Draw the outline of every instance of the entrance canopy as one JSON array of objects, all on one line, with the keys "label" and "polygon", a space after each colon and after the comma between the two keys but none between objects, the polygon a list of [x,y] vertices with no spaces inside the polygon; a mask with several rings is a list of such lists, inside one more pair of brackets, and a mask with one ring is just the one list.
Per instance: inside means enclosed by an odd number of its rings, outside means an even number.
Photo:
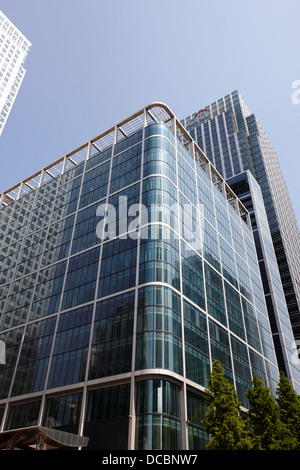
[{"label": "entrance canopy", "polygon": [[89,438],[51,428],[39,426],[32,426],[28,427],[11,430],[0,432],[0,450],[30,450],[34,449],[39,450],[50,450],[69,449],[87,446]]}]

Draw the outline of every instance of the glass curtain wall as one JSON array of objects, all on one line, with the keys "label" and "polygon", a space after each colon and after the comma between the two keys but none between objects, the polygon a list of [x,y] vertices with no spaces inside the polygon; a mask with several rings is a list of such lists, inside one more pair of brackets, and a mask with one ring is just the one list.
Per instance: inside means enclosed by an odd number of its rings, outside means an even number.
[{"label": "glass curtain wall", "polygon": [[[244,391],[250,387],[253,372],[257,373],[274,392],[277,383],[278,373],[251,230],[214,184],[211,177],[196,162],[187,149],[165,124],[151,124],[105,150],[94,154],[82,164],[16,201],[0,211],[0,309],[1,313],[0,338],[7,347],[6,363],[0,365],[0,402],[3,430],[26,425],[31,422],[73,430],[91,436],[89,448],[181,449],[203,447],[207,439],[201,424],[203,413],[203,395],[213,361],[219,358],[227,376],[236,388],[243,406],[248,406]],[[188,430],[181,424],[188,421]]]}]

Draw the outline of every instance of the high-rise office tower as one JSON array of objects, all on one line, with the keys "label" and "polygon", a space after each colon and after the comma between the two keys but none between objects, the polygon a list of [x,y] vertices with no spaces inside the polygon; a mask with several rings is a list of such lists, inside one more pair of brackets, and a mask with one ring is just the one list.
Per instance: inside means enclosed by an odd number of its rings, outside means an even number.
[{"label": "high-rise office tower", "polygon": [[31,44],[28,40],[13,24],[4,14],[1,10],[0,12],[0,136],[2,133],[5,125],[12,108],[14,102],[23,80],[26,72],[24,68],[24,63],[28,54]]},{"label": "high-rise office tower", "polygon": [[[48,443],[57,429],[74,437],[89,438],[87,449],[202,449],[208,438],[202,426],[205,390],[213,361],[219,359],[227,377],[235,387],[243,407],[247,408],[246,390],[250,388],[253,374],[257,374],[275,394],[279,373],[249,214],[246,208],[167,106],[161,103],[154,103],[2,193],[0,199],[0,345],[5,348],[6,358],[0,365],[0,446],[26,447],[38,435]],[[79,442],[65,438],[65,442]]]},{"label": "high-rise office tower", "polygon": [[191,115],[182,121],[191,135],[223,176],[226,179],[243,171],[250,170],[260,185],[263,197],[285,297],[296,341],[300,339],[300,233],[286,184],[282,174],[276,153],[255,115],[250,112],[237,90]]},{"label": "high-rise office tower", "polygon": [[263,200],[261,189],[259,185],[249,170],[248,170],[226,180],[229,185],[245,206],[249,212],[259,263],[261,275],[270,322],[276,354],[279,367],[286,375],[290,380],[297,392],[300,393],[300,385],[299,381],[300,375],[299,361],[292,329],[279,272],[278,266]]}]

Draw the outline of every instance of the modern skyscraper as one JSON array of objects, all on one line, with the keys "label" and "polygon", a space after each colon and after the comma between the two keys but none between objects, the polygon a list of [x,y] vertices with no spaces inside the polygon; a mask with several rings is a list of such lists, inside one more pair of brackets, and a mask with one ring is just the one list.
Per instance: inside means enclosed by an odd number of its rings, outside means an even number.
[{"label": "modern skyscraper", "polygon": [[249,212],[250,216],[259,263],[260,270],[270,322],[277,359],[280,370],[282,370],[290,380],[297,392],[300,393],[300,386],[299,381],[300,375],[299,362],[290,320],[287,308],[272,240],[262,195],[261,190],[259,185],[249,170],[227,179],[227,182],[235,193],[243,203]]},{"label": "modern skyscraper", "polygon": [[249,214],[245,207],[167,106],[161,103],[153,103],[117,125],[4,192],[0,195],[0,342],[5,347],[6,359],[0,366],[0,447],[19,437],[18,429],[31,425],[29,429],[22,432],[24,446],[41,427],[49,440],[54,429],[89,438],[88,449],[202,449],[208,438],[202,426],[205,390],[214,359],[219,359],[227,377],[235,387],[243,407],[247,408],[246,392],[255,372],[275,394],[279,373]]},{"label": "modern skyscraper", "polygon": [[300,234],[286,184],[283,177],[275,150],[254,114],[251,114],[239,93],[235,91],[191,115],[182,121],[185,126],[195,140],[225,179],[246,170],[250,170],[260,185],[263,197],[285,297],[293,329],[295,339],[300,341]]},{"label": "modern skyscraper", "polygon": [[27,39],[12,23],[4,14],[1,10],[0,13],[0,136],[2,133],[5,125],[14,102],[23,80],[26,72],[24,68],[24,63],[28,54],[31,44]]}]

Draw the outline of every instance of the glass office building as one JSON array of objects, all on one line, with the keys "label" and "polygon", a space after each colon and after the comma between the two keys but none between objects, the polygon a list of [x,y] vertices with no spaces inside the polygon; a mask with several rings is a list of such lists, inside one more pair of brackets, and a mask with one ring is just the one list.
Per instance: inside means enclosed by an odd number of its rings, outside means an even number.
[{"label": "glass office building", "polygon": [[4,14],[1,10],[0,12],[0,135],[1,135],[17,95],[26,73],[24,66],[25,61],[31,46],[31,44],[28,40]]},{"label": "glass office building", "polygon": [[191,135],[223,176],[226,179],[245,171],[250,170],[260,185],[272,238],[283,288],[295,339],[300,341],[300,256],[299,252],[300,242],[300,233],[286,184],[283,177],[275,150],[255,115],[251,113],[238,92],[235,91],[191,115],[182,121]]},{"label": "glass office building", "polygon": [[246,208],[168,107],[161,103],[154,103],[0,194],[0,229],[0,344],[6,350],[0,361],[0,438],[9,431],[29,426],[43,426],[90,438],[87,449],[203,449],[208,439],[201,424],[205,412],[204,395],[213,361],[219,359],[229,380],[234,384],[243,407],[247,408],[245,391],[250,388],[253,374],[257,374],[274,393],[278,382],[278,368],[249,214]]},{"label": "glass office building", "polygon": [[259,263],[260,270],[270,322],[277,359],[279,367],[289,379],[297,393],[300,394],[300,373],[299,362],[295,345],[294,337],[282,286],[281,280],[264,204],[261,189],[259,185],[249,170],[226,180],[229,185],[245,206],[249,212]]}]

